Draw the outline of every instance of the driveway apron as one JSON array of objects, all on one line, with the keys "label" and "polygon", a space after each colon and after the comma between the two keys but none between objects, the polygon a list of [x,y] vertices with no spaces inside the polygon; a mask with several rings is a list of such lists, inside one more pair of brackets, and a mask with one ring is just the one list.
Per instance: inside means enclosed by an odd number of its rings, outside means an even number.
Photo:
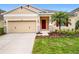
[{"label": "driveway apron", "polygon": [[6,54],[11,53],[20,54],[18,53],[22,54],[26,53],[31,54],[32,52],[32,50],[35,38],[36,34],[34,33],[13,33],[11,34],[7,34],[0,37],[0,53],[6,53]]}]

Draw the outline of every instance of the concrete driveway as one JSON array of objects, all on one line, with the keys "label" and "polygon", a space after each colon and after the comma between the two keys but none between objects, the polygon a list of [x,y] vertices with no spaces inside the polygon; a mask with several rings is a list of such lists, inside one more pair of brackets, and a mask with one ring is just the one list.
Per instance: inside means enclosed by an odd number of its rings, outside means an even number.
[{"label": "concrete driveway", "polygon": [[35,38],[36,34],[34,33],[14,33],[12,34],[8,34],[1,36],[0,37],[0,55],[2,53],[6,53],[6,54],[10,53],[14,53],[19,54],[20,53],[21,54],[28,53],[32,53],[32,50]]}]

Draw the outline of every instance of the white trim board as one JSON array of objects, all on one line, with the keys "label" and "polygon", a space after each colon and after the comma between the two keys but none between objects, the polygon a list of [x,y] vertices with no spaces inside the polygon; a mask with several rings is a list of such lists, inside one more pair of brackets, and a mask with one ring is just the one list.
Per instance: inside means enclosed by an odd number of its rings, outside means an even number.
[{"label": "white trim board", "polygon": [[36,21],[36,19],[28,19],[30,20],[26,19],[7,19],[5,20],[12,21]]},{"label": "white trim board", "polygon": [[8,15],[4,15],[4,17],[9,16],[38,16],[38,14],[6,14]]}]

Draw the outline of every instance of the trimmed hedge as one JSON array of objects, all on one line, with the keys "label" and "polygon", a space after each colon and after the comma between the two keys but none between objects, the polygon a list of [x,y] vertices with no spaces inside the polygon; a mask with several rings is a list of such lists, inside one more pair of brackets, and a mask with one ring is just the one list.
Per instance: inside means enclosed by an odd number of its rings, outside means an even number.
[{"label": "trimmed hedge", "polygon": [[4,28],[0,28],[0,35],[4,34]]},{"label": "trimmed hedge", "polygon": [[79,36],[79,30],[60,30],[62,31],[58,31],[56,32],[62,34],[66,36],[70,36],[74,37],[75,36]]}]

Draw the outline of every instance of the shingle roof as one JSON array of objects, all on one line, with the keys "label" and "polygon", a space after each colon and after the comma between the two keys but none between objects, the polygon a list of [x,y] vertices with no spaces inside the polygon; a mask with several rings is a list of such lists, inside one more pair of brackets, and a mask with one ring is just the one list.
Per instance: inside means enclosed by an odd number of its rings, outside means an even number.
[{"label": "shingle roof", "polygon": [[79,12],[79,8],[77,8],[75,9],[70,12],[69,13],[73,16],[77,16],[77,12]]},{"label": "shingle roof", "polygon": [[59,12],[54,10],[43,9],[43,11],[50,12],[48,13],[55,12]]},{"label": "shingle roof", "polygon": [[29,6],[38,10],[40,11],[37,13],[50,13],[59,12],[54,10],[43,9],[31,6],[32,5],[27,5],[25,6]]}]

